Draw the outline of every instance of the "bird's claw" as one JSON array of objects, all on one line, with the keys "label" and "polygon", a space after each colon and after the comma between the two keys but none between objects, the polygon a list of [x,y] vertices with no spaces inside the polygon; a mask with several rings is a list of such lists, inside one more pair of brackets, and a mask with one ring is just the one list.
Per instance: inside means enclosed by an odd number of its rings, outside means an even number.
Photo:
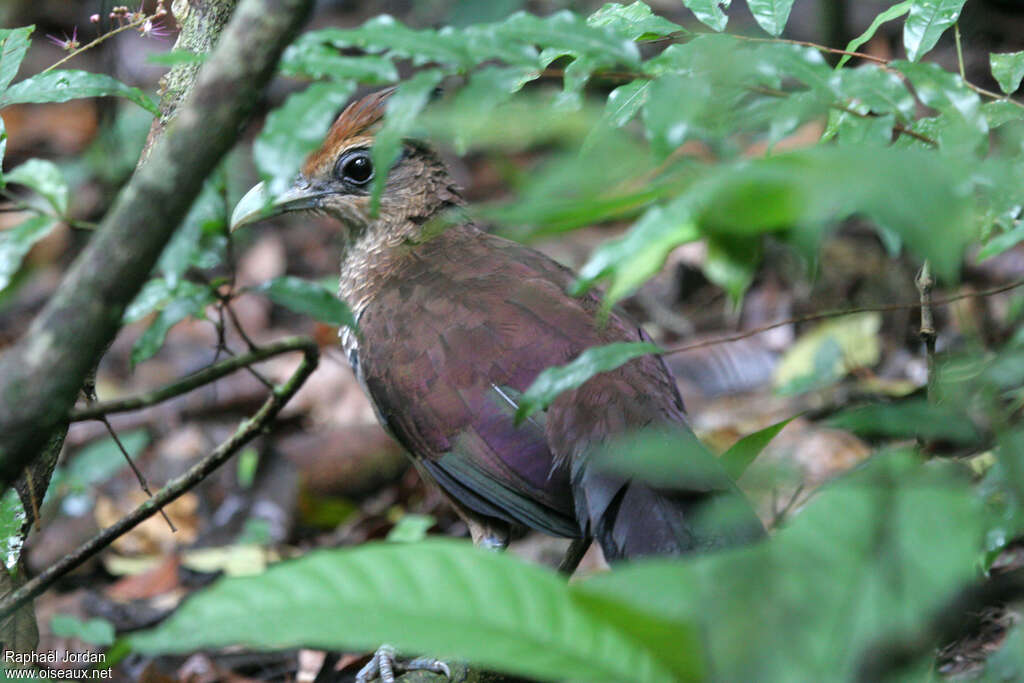
[{"label": "bird's claw", "polygon": [[376,650],[370,661],[356,674],[355,683],[366,683],[378,679],[383,683],[395,683],[395,671],[404,672],[422,670],[443,674],[446,678],[451,679],[451,670],[445,662],[428,657],[418,657],[404,662],[397,659],[397,654],[395,648],[389,645],[383,645]]}]

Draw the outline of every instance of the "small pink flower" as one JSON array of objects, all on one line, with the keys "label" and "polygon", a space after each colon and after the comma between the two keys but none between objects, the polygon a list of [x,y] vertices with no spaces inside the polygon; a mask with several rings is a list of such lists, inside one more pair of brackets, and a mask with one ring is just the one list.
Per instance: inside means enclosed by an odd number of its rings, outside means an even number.
[{"label": "small pink flower", "polygon": [[65,32],[63,40],[52,35],[47,34],[46,38],[52,43],[56,45],[66,52],[71,52],[79,48],[80,44],[77,38],[77,26],[73,28],[73,34],[69,39]]},{"label": "small pink flower", "polygon": [[100,23],[100,15],[98,14],[92,14],[89,19],[91,23],[96,24]]},{"label": "small pink flower", "polygon": [[144,37],[149,37],[162,38],[170,34],[165,26],[159,20],[155,21],[151,18],[147,18],[138,28],[140,34]]}]

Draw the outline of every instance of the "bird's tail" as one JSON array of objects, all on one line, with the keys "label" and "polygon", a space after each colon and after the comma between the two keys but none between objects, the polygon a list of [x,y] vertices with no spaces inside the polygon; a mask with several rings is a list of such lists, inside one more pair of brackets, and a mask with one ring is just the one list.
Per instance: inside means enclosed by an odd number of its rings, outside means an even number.
[{"label": "bird's tail", "polygon": [[590,467],[583,467],[574,478],[574,492],[577,516],[581,526],[600,543],[606,558],[610,561],[656,555],[677,555],[695,552],[705,552],[754,542],[764,536],[764,528],[745,497],[735,488],[711,491],[691,492],[658,488],[647,483],[597,471]]}]

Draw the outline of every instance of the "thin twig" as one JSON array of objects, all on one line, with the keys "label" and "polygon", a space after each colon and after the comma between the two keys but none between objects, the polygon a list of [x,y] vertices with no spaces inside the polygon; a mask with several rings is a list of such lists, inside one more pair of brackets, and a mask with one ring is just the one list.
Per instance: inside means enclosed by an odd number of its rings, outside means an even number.
[{"label": "thin twig", "polygon": [[70,422],[98,419],[106,415],[137,410],[151,406],[188,392],[247,366],[287,352],[297,350],[296,345],[305,338],[290,337],[263,346],[252,352],[229,358],[161,388],[135,396],[97,403],[73,410],[69,415]]},{"label": "thin twig", "polygon": [[965,83],[966,81],[965,67],[961,39],[961,33],[959,27],[959,22],[954,22],[954,32],[958,63],[960,77]]},{"label": "thin twig", "polygon": [[[212,453],[166,485],[151,498],[124,517],[11,593],[0,600],[0,621],[13,613],[22,605],[47,589],[63,576],[108,546],[119,537],[198,484],[262,431],[294,395],[317,366],[319,355],[318,345],[308,337],[293,337],[274,343],[275,355],[287,352],[302,352],[303,358],[299,366],[284,384],[274,390],[261,407],[252,417],[243,421],[233,435],[219,445]],[[264,347],[263,352],[272,347]]]},{"label": "thin twig", "polygon": [[[666,349],[662,355],[676,354],[715,345],[742,340],[782,326],[797,324],[835,317],[839,317],[867,312],[886,312],[919,308],[920,302],[881,305],[814,313],[762,326],[736,334]],[[967,298],[978,298],[990,296],[1024,286],[1024,278],[1005,285],[975,292],[967,292],[932,301],[932,306],[942,306]]]},{"label": "thin twig", "polygon": [[927,375],[927,398],[929,403],[935,403],[935,364],[936,330],[934,323],[932,293],[934,282],[931,272],[929,260],[925,260],[916,278],[915,283],[919,293],[920,319],[919,335],[925,347]]},{"label": "thin twig", "polygon": [[[104,424],[109,434],[119,449],[135,475],[140,486],[150,499],[153,499],[153,494],[143,474],[136,465],[116,432],[105,415],[99,417]],[[160,506],[159,511],[173,533],[176,533],[177,529],[163,508]]]},{"label": "thin twig", "polygon": [[128,29],[135,28],[142,25],[147,20],[151,18],[146,15],[134,21],[124,24],[115,29],[101,35],[89,43],[74,50],[64,57],[39,73],[45,73],[50,71],[82,53],[101,44],[109,38]]}]

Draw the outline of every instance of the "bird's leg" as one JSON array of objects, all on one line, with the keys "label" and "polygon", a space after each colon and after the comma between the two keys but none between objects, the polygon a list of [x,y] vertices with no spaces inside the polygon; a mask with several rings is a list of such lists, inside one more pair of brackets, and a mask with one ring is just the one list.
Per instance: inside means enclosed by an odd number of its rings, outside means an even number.
[{"label": "bird's leg", "polygon": [[[395,648],[386,644],[378,648],[369,662],[356,674],[355,683],[366,683],[378,679],[383,683],[395,683],[395,671],[404,672],[422,670],[442,674],[451,680],[451,669],[445,662],[429,657],[419,657],[405,661],[398,660]],[[510,539],[510,531],[506,525],[491,523],[467,512],[461,505],[456,505],[456,509],[467,524],[474,544],[490,550],[501,551],[507,547]]]},{"label": "bird's leg", "polygon": [[385,644],[378,648],[371,659],[356,675],[355,683],[368,683],[378,678],[383,683],[395,683],[395,671],[404,672],[422,670],[442,674],[447,678],[451,679],[451,672],[447,664],[441,661],[427,657],[418,657],[403,662],[397,658],[397,653],[393,647]]},{"label": "bird's leg", "polygon": [[568,577],[572,576],[586,552],[589,548],[593,540],[590,535],[584,535],[583,537],[572,540],[558,568],[558,572]]}]

